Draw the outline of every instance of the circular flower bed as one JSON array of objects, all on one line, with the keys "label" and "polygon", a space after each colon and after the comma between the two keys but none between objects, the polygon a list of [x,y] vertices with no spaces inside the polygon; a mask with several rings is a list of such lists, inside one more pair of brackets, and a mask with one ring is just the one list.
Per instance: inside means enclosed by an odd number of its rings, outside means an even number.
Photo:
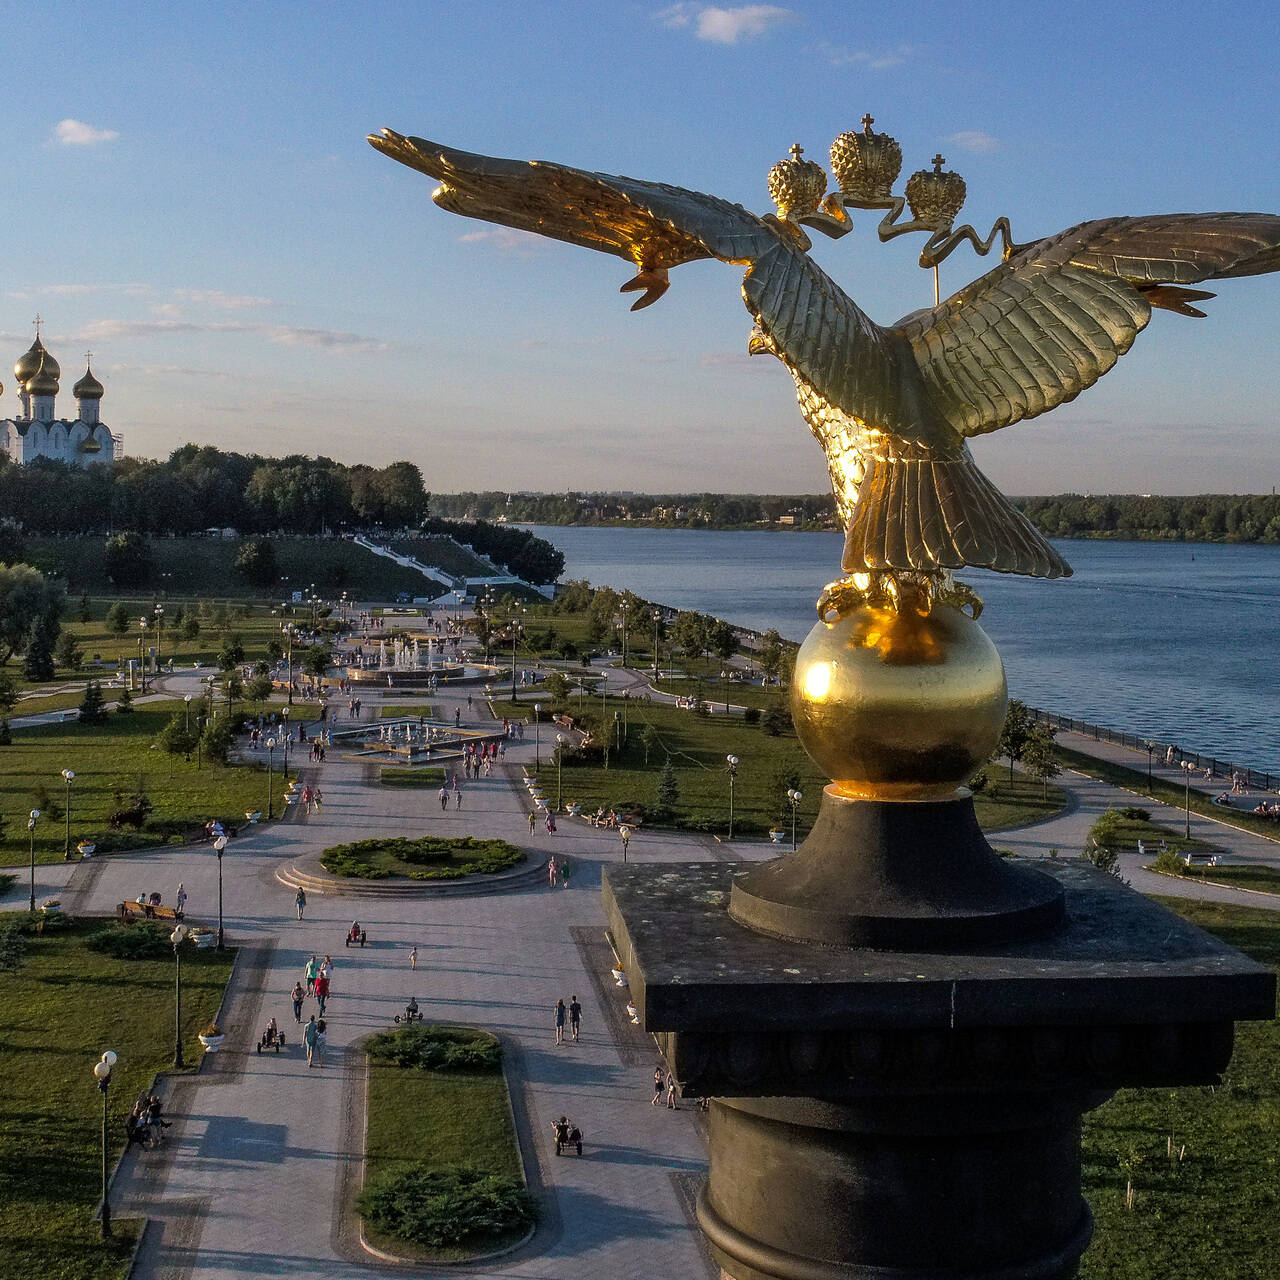
[{"label": "circular flower bed", "polygon": [[423,837],[418,839],[394,838],[372,839],[329,847],[321,854],[321,865],[333,875],[361,879],[384,879],[397,875],[420,880],[438,880],[455,879],[474,874],[493,874],[510,869],[525,860],[527,855],[510,843],[496,838],[482,839],[464,836],[455,838]]}]

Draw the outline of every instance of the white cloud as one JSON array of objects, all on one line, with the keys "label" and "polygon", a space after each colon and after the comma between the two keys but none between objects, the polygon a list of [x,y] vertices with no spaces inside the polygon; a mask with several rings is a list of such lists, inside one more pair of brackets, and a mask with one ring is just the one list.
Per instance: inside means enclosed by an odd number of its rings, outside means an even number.
[{"label": "white cloud", "polygon": [[774,26],[799,19],[793,10],[774,5],[758,4],[729,8],[678,3],[658,12],[658,20],[669,27],[678,29],[693,26],[698,39],[709,42],[734,45],[743,39],[761,36]]},{"label": "white cloud", "polygon": [[890,70],[901,66],[916,52],[913,46],[904,44],[892,49],[877,51],[842,49],[827,45],[824,49],[827,60],[832,67],[839,68],[854,66],[861,66],[871,70]]},{"label": "white cloud", "polygon": [[118,130],[102,129],[74,119],[68,118],[59,122],[53,129],[53,140],[60,145],[71,146],[89,146],[112,141],[119,137]]},{"label": "white cloud", "polygon": [[277,305],[273,300],[267,297],[248,295],[232,295],[219,290],[207,290],[184,288],[174,289],[175,297],[194,303],[208,305],[230,310],[270,307]]},{"label": "white cloud", "polygon": [[1001,145],[1000,140],[982,131],[966,130],[948,136],[947,141],[967,151],[978,153],[988,153],[998,150]]},{"label": "white cloud", "polygon": [[205,322],[177,319],[158,319],[151,321],[98,321],[83,328],[80,337],[92,341],[110,340],[125,337],[155,337],[202,334],[258,334],[279,345],[357,350],[386,350],[388,345],[368,337],[348,332],[294,326],[257,324],[234,322]]},{"label": "white cloud", "polygon": [[467,232],[458,237],[460,243],[490,243],[501,252],[527,256],[540,252],[543,246],[541,238],[529,233],[510,228],[500,226],[492,228]]}]

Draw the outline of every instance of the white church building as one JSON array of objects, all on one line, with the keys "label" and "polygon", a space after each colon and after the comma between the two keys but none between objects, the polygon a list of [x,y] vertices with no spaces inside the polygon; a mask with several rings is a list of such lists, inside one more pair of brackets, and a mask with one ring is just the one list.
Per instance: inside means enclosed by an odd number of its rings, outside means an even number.
[{"label": "white church building", "polygon": [[121,452],[121,438],[110,433],[100,417],[100,404],[105,388],[94,375],[88,357],[86,371],[71,391],[78,405],[75,419],[56,418],[54,404],[60,388],[60,366],[43,345],[38,328],[34,343],[13,367],[22,411],[17,417],[0,420],[0,451],[15,463],[24,464],[45,457],[80,467],[113,461]]}]

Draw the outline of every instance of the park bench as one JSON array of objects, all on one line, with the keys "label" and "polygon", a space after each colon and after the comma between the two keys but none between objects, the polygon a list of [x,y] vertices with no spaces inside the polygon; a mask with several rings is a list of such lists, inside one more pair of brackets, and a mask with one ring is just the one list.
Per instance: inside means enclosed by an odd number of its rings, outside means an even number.
[{"label": "park bench", "polygon": [[184,917],[171,906],[143,904],[130,900],[118,903],[117,912],[119,920],[127,922],[137,919],[152,919],[178,921]]},{"label": "park bench", "polygon": [[1219,853],[1208,851],[1194,851],[1188,850],[1182,854],[1182,862],[1189,868],[1200,866],[1213,867],[1219,865]]}]

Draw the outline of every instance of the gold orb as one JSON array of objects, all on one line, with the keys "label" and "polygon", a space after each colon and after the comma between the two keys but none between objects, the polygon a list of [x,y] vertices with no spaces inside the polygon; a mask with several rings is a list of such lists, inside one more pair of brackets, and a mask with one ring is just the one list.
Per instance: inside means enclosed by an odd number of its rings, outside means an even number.
[{"label": "gold orb", "polygon": [[928,615],[862,606],[831,622],[818,622],[798,651],[792,690],[792,712],[797,733],[807,753],[832,779],[839,794],[886,800],[936,799],[951,796],[989,758],[999,738],[1008,702],[1004,668],[995,645],[977,623],[955,607],[936,604]]}]

